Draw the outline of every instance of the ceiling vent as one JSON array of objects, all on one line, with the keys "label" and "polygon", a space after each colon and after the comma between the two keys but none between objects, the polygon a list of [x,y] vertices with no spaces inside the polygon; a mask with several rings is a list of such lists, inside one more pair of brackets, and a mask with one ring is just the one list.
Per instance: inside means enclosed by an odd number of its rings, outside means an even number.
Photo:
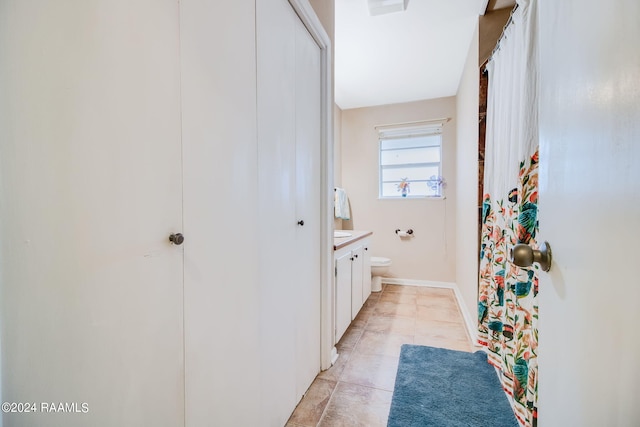
[{"label": "ceiling vent", "polygon": [[368,0],[369,14],[373,16],[391,13],[405,11],[407,7],[409,0]]}]

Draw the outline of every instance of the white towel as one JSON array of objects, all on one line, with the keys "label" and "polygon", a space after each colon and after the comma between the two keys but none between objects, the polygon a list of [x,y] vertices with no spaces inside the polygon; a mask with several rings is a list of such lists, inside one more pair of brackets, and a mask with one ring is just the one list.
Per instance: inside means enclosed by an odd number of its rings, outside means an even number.
[{"label": "white towel", "polygon": [[335,217],[340,219],[349,220],[350,218],[350,212],[347,194],[344,189],[340,188],[335,188],[334,205]]}]

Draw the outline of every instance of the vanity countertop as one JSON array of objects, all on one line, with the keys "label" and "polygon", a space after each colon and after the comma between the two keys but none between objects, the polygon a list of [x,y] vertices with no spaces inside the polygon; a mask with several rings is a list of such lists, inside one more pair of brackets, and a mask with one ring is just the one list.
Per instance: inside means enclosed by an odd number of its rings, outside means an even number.
[{"label": "vanity countertop", "polygon": [[372,235],[371,231],[346,230],[335,230],[338,231],[342,231],[346,232],[351,233],[351,236],[345,237],[334,237],[334,250],[337,250],[366,237]]}]

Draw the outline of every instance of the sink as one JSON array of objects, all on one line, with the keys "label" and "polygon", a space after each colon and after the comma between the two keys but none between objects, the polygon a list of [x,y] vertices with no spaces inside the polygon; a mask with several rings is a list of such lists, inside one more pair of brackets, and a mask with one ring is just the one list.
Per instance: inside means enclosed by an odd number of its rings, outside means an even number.
[{"label": "sink", "polygon": [[351,237],[352,235],[352,233],[341,231],[334,231],[334,238],[338,238]]}]

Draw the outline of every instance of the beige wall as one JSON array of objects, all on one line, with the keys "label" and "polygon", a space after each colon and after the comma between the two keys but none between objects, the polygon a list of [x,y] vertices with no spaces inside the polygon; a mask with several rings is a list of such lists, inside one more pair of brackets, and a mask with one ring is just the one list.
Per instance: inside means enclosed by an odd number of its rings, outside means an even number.
[{"label": "beige wall", "polygon": [[[449,97],[408,103],[347,110],[342,110],[342,160],[341,164],[343,185],[349,197],[352,210],[352,221],[344,221],[346,229],[372,230],[373,255],[391,258],[393,263],[389,275],[396,278],[421,280],[455,282],[456,231],[456,102],[455,97]],[[444,118],[445,116],[453,119],[443,127],[443,174],[447,183],[444,199],[414,199],[378,200],[378,143],[376,125]],[[413,228],[415,237],[402,241],[394,232],[395,228],[404,230]]]},{"label": "beige wall", "polygon": [[477,235],[478,231],[478,184],[478,131],[479,78],[478,57],[479,34],[477,26],[475,34],[470,46],[466,62],[461,79],[457,96],[457,182],[458,192],[456,216],[457,235],[456,248],[456,281],[471,321],[474,319],[477,305],[478,259]]},{"label": "beige wall", "polygon": [[340,167],[342,162],[342,110],[335,104],[334,111],[334,162],[335,166],[334,171],[334,176],[335,186],[340,187],[342,184],[342,168]]},{"label": "beige wall", "polygon": [[[341,135],[342,129],[342,111],[336,104],[334,107],[334,146],[333,144],[334,152],[334,186],[338,187],[342,187],[342,170],[341,166],[342,160],[342,139]],[[342,219],[334,218],[334,226],[336,229],[340,229],[344,228]]]},{"label": "beige wall", "polygon": [[334,0],[310,0],[309,2],[314,10],[330,38],[333,44],[334,37],[335,7],[334,8],[335,2]]}]

